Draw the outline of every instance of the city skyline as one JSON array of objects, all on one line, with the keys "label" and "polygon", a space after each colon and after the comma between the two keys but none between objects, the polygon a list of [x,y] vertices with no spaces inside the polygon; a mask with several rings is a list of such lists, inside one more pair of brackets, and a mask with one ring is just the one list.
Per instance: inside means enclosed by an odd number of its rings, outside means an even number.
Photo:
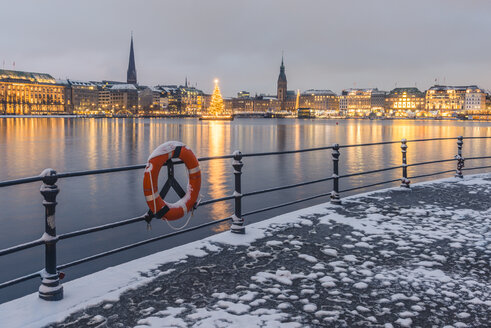
[{"label": "city skyline", "polygon": [[[491,4],[484,1],[469,1],[465,3],[438,0],[430,3],[419,1],[397,4],[386,1],[363,2],[355,1],[349,3],[308,1],[301,4],[289,1],[249,2],[238,10],[235,5],[220,1],[201,3],[188,2],[178,3],[148,1],[145,6],[131,4],[124,1],[102,3],[95,11],[92,1],[66,4],[60,1],[49,1],[41,5],[33,1],[21,1],[8,4],[11,14],[3,20],[0,34],[5,44],[0,58],[7,69],[50,73],[57,78],[68,78],[76,80],[125,80],[131,30],[134,34],[136,64],[140,84],[147,85],[183,83],[185,77],[207,93],[211,93],[214,79],[219,77],[224,96],[230,97],[243,90],[253,93],[275,94],[278,66],[283,50],[289,79],[289,90],[330,89],[338,93],[343,89],[377,87],[383,90],[390,90],[397,86],[417,86],[421,91],[429,88],[438,79],[439,84],[456,85],[476,84],[485,89],[491,88],[491,77],[486,76],[491,64],[486,54],[491,46],[485,42]],[[22,13],[25,22],[17,28],[12,28],[19,22],[16,13]],[[39,15],[46,18],[43,24],[33,25]],[[73,11],[80,14],[72,17]]]}]

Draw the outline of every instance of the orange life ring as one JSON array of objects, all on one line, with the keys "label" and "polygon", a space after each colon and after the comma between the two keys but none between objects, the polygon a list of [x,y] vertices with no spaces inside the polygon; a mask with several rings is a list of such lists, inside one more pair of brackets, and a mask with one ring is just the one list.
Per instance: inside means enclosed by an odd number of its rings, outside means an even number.
[{"label": "orange life ring", "polygon": [[[170,141],[161,145],[154,150],[150,156],[144,173],[143,186],[145,198],[149,208],[156,217],[169,220],[176,220],[184,216],[192,210],[197,201],[201,185],[201,175],[199,163],[193,152],[182,143],[175,141]],[[158,178],[160,170],[169,159],[178,158],[182,160],[188,170],[189,179],[185,196],[175,203],[166,203],[159,194],[158,185]]]}]

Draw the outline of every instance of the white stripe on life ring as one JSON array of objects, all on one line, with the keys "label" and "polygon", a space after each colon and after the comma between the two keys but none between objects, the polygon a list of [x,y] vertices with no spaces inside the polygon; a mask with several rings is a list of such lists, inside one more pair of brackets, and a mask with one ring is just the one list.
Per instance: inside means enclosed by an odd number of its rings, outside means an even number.
[{"label": "white stripe on life ring", "polygon": [[184,215],[188,214],[187,213],[187,208],[185,204],[184,204],[182,205],[181,206],[181,207],[183,210]]},{"label": "white stripe on life ring", "polygon": [[149,196],[147,196],[145,197],[147,201],[152,201],[159,197],[159,193],[157,192]]},{"label": "white stripe on life ring", "polygon": [[193,174],[196,173],[200,171],[200,167],[198,166],[194,168],[188,170],[189,174]]}]

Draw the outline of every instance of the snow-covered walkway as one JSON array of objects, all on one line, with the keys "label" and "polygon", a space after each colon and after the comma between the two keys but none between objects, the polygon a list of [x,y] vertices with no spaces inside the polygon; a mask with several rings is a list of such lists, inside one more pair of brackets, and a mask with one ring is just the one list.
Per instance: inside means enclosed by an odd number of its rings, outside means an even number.
[{"label": "snow-covered walkway", "polygon": [[247,226],[246,236],[235,235],[228,232],[127,263],[65,284],[65,300],[51,303],[39,300],[36,293],[0,306],[0,322],[2,327],[35,327],[47,324],[51,327],[281,327],[489,327],[491,313],[491,175],[476,175],[460,180],[454,178],[416,185],[410,190],[396,188],[344,199],[341,206],[323,204]]}]

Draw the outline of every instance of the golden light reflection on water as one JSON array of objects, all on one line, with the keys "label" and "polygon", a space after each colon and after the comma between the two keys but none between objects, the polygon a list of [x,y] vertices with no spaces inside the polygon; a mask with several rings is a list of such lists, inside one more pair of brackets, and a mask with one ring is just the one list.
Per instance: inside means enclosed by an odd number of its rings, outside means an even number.
[{"label": "golden light reflection on water", "polygon": [[[230,174],[231,170],[231,165],[229,160],[215,160],[208,162],[203,181],[208,185],[208,193],[211,199],[215,199],[227,196],[227,183],[226,176]],[[208,128],[209,152],[209,156],[219,156],[225,154],[226,144],[230,135],[230,123],[217,121],[218,122],[209,121]],[[220,202],[212,205],[210,215],[213,220],[221,219],[231,214],[231,207],[229,202]],[[213,228],[214,231],[219,232],[227,230],[230,224],[224,223]]]}]

